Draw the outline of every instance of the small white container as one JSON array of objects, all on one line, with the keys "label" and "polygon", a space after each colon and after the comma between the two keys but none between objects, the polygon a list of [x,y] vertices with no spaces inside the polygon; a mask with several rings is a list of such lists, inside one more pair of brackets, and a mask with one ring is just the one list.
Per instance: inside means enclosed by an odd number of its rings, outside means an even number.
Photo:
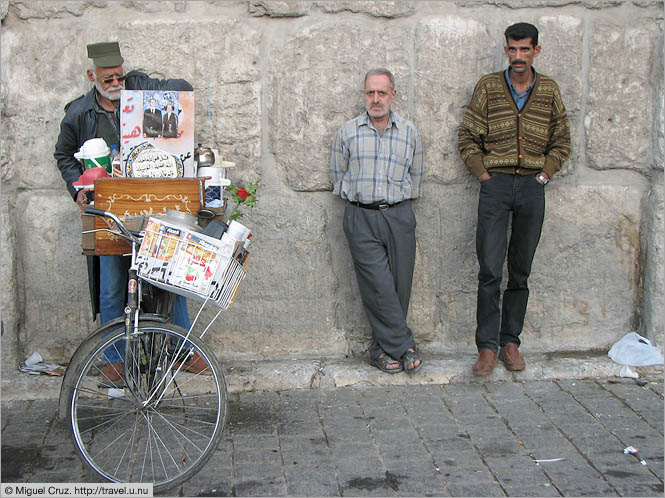
[{"label": "small white container", "polygon": [[226,173],[223,168],[214,166],[206,166],[204,167],[199,167],[197,171],[197,177],[211,177],[211,179],[205,181],[205,206],[209,208],[219,208],[223,207],[223,188],[231,184],[230,180],[226,179]]}]

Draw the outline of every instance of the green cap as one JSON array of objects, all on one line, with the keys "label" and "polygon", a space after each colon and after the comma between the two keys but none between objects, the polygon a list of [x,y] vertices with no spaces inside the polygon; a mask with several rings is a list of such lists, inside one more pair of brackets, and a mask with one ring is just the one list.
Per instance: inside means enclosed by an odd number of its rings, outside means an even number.
[{"label": "green cap", "polygon": [[112,67],[121,66],[124,61],[121,55],[118,42],[101,42],[87,45],[88,58],[91,58],[96,66],[105,68]]}]

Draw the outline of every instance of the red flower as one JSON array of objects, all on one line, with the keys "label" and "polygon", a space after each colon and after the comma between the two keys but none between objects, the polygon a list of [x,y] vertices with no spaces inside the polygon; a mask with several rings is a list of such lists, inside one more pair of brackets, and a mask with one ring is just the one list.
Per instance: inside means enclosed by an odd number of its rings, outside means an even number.
[{"label": "red flower", "polygon": [[251,195],[247,190],[243,188],[239,188],[236,193],[242,200],[244,202],[247,198],[251,196]]}]

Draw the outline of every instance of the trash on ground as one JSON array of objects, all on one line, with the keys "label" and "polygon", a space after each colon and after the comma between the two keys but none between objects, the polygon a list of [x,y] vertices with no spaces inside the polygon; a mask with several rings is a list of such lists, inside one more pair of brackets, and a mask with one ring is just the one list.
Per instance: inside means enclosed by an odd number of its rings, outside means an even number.
[{"label": "trash on ground", "polygon": [[107,394],[109,399],[118,398],[123,398],[124,396],[124,389],[114,388],[109,388],[108,390],[108,394]]},{"label": "trash on ground", "polygon": [[638,455],[638,449],[633,447],[634,446],[629,446],[623,449],[624,454]]},{"label": "trash on ground", "polygon": [[651,365],[664,364],[664,360],[663,355],[659,349],[653,346],[651,342],[647,339],[634,332],[630,332],[624,336],[612,346],[607,355],[617,363],[624,365],[637,366],[647,366]]},{"label": "trash on ground", "polygon": [[640,463],[644,466],[648,465],[646,464],[648,463],[644,460],[640,460]]},{"label": "trash on ground", "polygon": [[621,368],[619,373],[620,377],[626,377],[636,379],[640,378],[639,377],[639,373],[632,370],[629,365],[625,365]]},{"label": "trash on ground", "polygon": [[534,459],[534,460],[538,466],[541,463],[549,463],[561,461],[565,460],[565,458],[553,458],[549,459]]},{"label": "trash on ground", "polygon": [[45,363],[39,353],[33,352],[26,360],[19,365],[19,371],[33,375],[38,375],[43,374],[51,376],[60,376],[64,375],[65,367],[50,363]]}]

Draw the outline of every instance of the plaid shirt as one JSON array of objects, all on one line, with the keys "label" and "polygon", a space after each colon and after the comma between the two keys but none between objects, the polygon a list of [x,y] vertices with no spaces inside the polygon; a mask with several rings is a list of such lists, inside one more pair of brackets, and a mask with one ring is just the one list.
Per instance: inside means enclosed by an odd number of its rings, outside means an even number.
[{"label": "plaid shirt", "polygon": [[407,199],[417,198],[421,195],[424,172],[423,149],[421,137],[414,125],[409,121],[392,112],[387,126],[381,136],[369,119],[369,114],[365,113],[345,123],[337,134],[333,144],[329,170],[330,177],[333,184],[333,193],[347,200],[369,204],[379,202],[394,204]]}]

